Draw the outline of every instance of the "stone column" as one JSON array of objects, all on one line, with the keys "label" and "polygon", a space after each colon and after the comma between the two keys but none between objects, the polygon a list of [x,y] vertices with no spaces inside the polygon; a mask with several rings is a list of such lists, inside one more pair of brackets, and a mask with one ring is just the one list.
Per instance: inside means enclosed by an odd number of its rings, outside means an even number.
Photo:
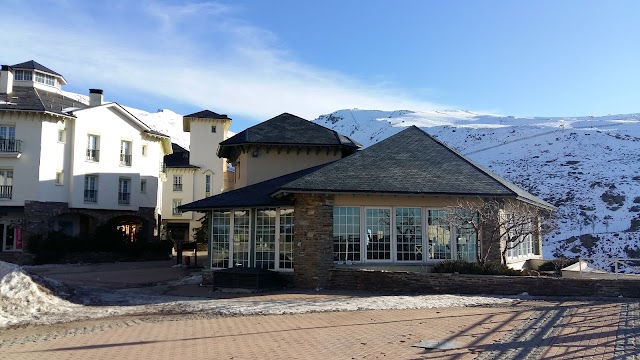
[{"label": "stone column", "polygon": [[294,283],[296,287],[311,288],[322,288],[328,286],[329,276],[329,269],[334,268],[333,255],[333,218],[334,196],[323,194],[295,194],[294,211],[295,216],[294,239]]}]

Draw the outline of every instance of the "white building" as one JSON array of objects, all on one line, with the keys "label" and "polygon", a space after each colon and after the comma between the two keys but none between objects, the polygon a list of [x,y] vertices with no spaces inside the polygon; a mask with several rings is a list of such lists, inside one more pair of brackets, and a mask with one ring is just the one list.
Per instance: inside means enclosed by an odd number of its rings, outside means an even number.
[{"label": "white building", "polygon": [[170,137],[154,131],[117,103],[103,103],[102,90],[90,89],[88,106],[79,100],[67,97],[60,87],[67,83],[63,76],[33,61],[9,66],[3,64],[0,74],[0,253],[21,253],[29,236],[55,230],[74,235],[89,233],[98,224],[121,217],[123,223],[135,224],[150,238],[157,229],[157,217],[161,212],[162,190],[161,173],[163,156],[171,153]]},{"label": "white building", "polygon": [[203,110],[183,117],[183,130],[190,134],[190,152],[177,144],[172,144],[173,153],[164,157],[166,169],[167,182],[163,188],[163,197],[162,220],[166,239],[186,241],[193,240],[194,230],[202,225],[201,220],[203,214],[196,212],[182,212],[178,210],[178,206],[221,193],[223,189],[223,181],[226,170],[226,161],[216,155],[219,143],[226,139],[231,122],[230,118],[223,114],[218,114],[208,110]]}]

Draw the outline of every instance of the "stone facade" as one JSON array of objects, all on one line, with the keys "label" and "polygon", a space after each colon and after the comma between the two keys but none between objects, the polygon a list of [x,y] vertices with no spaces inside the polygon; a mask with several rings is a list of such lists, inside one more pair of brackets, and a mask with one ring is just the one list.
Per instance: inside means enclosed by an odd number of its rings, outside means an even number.
[{"label": "stone facade", "polygon": [[147,239],[153,239],[157,226],[156,208],[140,207],[138,211],[127,211],[69,208],[68,203],[58,202],[49,202],[25,201],[24,212],[24,227],[25,231],[23,239],[25,249],[29,238],[34,235],[45,234],[49,231],[49,220],[56,216],[64,214],[80,214],[89,216],[95,219],[98,224],[102,224],[114,218],[122,216],[134,216],[142,219],[144,228],[146,232]]},{"label": "stone facade", "polygon": [[333,254],[333,215],[334,199],[333,195],[317,194],[296,194],[294,203],[295,219],[294,237],[295,241],[294,249],[295,269],[294,282],[295,286],[305,288],[322,288],[329,285],[329,270],[334,267]]},{"label": "stone facade", "polygon": [[640,298],[640,280],[614,280],[544,277],[469,275],[387,271],[340,269],[330,269],[329,289],[336,289],[375,291],[405,293],[443,294],[475,294],[516,295],[524,293],[534,296],[591,296]]}]

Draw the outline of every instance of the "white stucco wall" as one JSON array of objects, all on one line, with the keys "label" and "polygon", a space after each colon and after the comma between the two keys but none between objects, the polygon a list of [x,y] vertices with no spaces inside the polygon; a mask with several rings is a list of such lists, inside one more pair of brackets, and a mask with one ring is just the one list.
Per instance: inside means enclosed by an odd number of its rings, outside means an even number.
[{"label": "white stucco wall", "polygon": [[21,112],[0,112],[0,124],[15,126],[16,130],[16,140],[22,140],[22,153],[20,158],[12,157],[0,156],[0,168],[5,169],[13,169],[13,194],[12,199],[0,199],[0,206],[23,206],[26,200],[37,200],[37,196],[39,188],[39,170],[41,147],[42,120],[45,115],[33,113]]},{"label": "white stucco wall", "polygon": [[[73,149],[73,162],[69,184],[71,191],[70,207],[136,211],[141,206],[151,206],[156,207],[157,202],[159,165],[162,154],[160,150],[159,141],[152,140],[142,133],[140,127],[134,123],[113,106],[101,106],[75,112],[77,119],[72,133]],[[87,174],[98,175],[98,201],[94,203],[84,201],[84,179]],[[118,184],[121,177],[131,179],[131,200],[129,205],[118,204]],[[87,138],[89,134],[99,136],[99,162],[86,161]],[[120,145],[122,140],[130,141],[132,159],[131,166],[120,165]],[[147,179],[147,190],[145,194],[140,193],[140,182],[141,176]],[[142,146],[145,143],[149,144],[147,157],[142,155]]]},{"label": "white stucco wall", "polygon": [[38,201],[68,202],[69,188],[66,176],[63,176],[62,186],[55,183],[56,172],[61,172],[65,175],[69,174],[71,149],[71,144],[66,140],[62,142],[58,142],[58,134],[59,130],[64,129],[67,133],[67,127],[71,128],[74,120],[64,120],[60,119],[59,121],[43,121],[40,142],[41,146],[39,170],[39,183],[37,195]]},{"label": "white stucco wall", "polygon": [[[224,159],[220,158],[216,155],[219,144],[225,139],[225,135],[231,122],[228,120],[200,119],[192,119],[190,125],[190,163],[200,167],[194,178],[194,200],[205,198],[205,174],[211,174],[211,187],[210,196],[216,195],[222,192],[223,184]],[[211,132],[211,126],[216,126],[216,133]]]}]

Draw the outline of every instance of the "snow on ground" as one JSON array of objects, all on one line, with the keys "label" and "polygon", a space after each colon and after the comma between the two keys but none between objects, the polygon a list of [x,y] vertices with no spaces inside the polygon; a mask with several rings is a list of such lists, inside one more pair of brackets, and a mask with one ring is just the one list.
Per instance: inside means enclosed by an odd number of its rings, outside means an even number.
[{"label": "snow on ground", "polygon": [[[132,289],[114,290],[95,288],[78,288],[77,293],[71,296],[61,283],[28,274],[20,267],[0,261],[0,328],[13,325],[36,324],[48,324],[100,318],[121,315],[148,314],[174,314],[187,313],[233,315],[289,314],[315,312],[450,307],[455,307],[507,303],[513,300],[505,297],[440,295],[388,296],[344,296],[311,298],[300,300],[258,300],[254,297],[247,299],[218,299],[190,298],[162,295],[171,286],[196,283],[199,278],[191,276],[162,286]],[[74,303],[60,298],[58,294],[73,299]]]}]

